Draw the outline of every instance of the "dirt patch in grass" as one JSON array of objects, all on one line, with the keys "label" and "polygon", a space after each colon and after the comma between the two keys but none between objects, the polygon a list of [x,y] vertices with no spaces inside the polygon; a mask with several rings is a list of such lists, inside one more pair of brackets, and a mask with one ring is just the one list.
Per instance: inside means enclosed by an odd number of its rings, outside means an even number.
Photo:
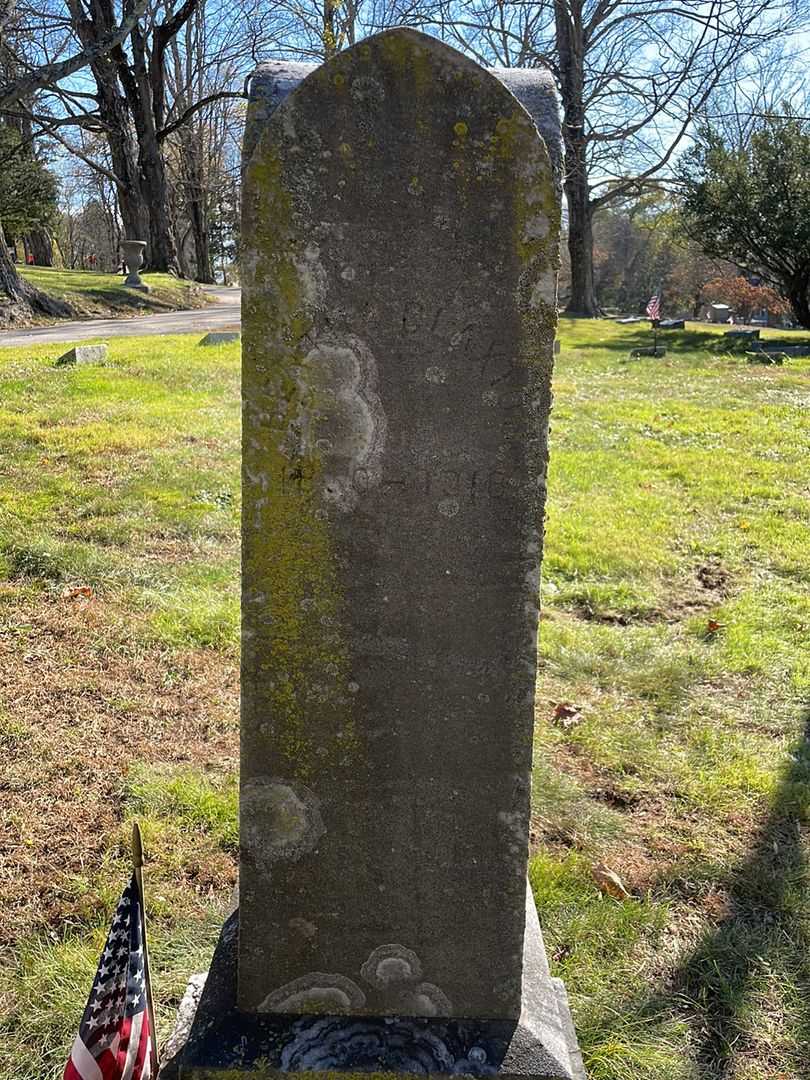
[{"label": "dirt patch in grass", "polygon": [[[131,617],[92,598],[49,598],[40,594],[23,601],[6,599],[0,634],[0,748],[4,761],[0,783],[0,946],[40,927],[64,925],[83,911],[81,880],[100,878],[104,860],[126,841],[120,830],[123,782],[132,763],[190,764],[202,769],[234,769],[237,756],[238,672],[233,661],[207,650],[173,652],[145,643],[145,638],[132,632]],[[233,878],[233,860],[223,855],[218,865],[186,869],[192,888],[227,890]]]}]

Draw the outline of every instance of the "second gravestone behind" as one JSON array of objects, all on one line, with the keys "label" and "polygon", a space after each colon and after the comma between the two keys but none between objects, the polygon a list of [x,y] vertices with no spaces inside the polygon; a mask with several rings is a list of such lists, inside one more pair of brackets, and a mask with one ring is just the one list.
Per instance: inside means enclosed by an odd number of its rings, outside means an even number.
[{"label": "second gravestone behind", "polygon": [[244,195],[244,445],[241,861],[237,1001],[232,987],[234,926],[226,929],[181,1075],[206,1076],[205,1066],[228,1065],[265,1075],[312,1068],[565,1077],[581,1075],[564,990],[549,976],[532,899],[526,893],[538,601],[560,216],[559,194],[546,148],[530,116],[497,78],[432,38],[400,29],[367,40],[314,71],[274,112],[254,88]]}]

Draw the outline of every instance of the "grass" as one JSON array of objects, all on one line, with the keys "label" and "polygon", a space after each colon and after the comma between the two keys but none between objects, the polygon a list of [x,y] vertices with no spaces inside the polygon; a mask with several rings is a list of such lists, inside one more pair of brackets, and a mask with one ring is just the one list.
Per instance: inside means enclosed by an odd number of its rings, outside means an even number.
[{"label": "grass", "polygon": [[[810,1076],[810,886],[807,867],[810,820],[810,542],[808,488],[810,360],[763,368],[725,351],[719,331],[694,329],[669,337],[666,359],[627,360],[647,334],[606,322],[563,322],[556,374],[537,712],[531,876],[553,968],[566,980],[590,1077],[594,1080],[799,1080]],[[165,1035],[188,974],[205,968],[235,877],[237,729],[238,345],[200,351],[190,338],[113,340],[106,367],[54,369],[60,347],[0,351],[0,749],[4,758],[0,848],[0,1080],[49,1080],[59,1076],[82,1009],[108,916],[125,876],[129,823],[138,817],[151,858],[149,872],[159,1027]],[[601,894],[591,869],[599,861],[618,873],[631,896],[621,902]]]},{"label": "grass", "polygon": [[[202,307],[206,302],[204,292],[193,283],[182,281],[167,273],[144,273],[141,278],[151,287],[149,293],[122,287],[123,275],[30,266],[18,268],[28,281],[44,292],[69,303],[74,310],[74,318],[124,317]],[[53,321],[41,317],[37,322],[44,323]]]}]

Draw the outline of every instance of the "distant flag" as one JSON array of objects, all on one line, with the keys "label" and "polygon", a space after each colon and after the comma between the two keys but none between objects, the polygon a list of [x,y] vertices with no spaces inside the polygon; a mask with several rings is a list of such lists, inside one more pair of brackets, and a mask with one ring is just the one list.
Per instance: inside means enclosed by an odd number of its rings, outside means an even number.
[{"label": "distant flag", "polygon": [[153,1042],[154,1036],[149,988],[148,963],[146,956],[143,910],[137,871],[120,898],[76,1039],[62,1080],[156,1080],[156,1059]]},{"label": "distant flag", "polygon": [[649,319],[656,321],[660,319],[660,313],[661,309],[660,300],[660,292],[653,295],[649,301],[646,308],[646,314]]}]

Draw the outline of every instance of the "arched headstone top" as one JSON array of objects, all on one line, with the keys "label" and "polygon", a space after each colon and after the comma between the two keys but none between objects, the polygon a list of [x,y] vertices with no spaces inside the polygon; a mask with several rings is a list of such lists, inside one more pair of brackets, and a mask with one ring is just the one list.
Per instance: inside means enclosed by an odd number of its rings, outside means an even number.
[{"label": "arched headstone top", "polygon": [[[528,112],[545,142],[558,178],[562,170],[562,148],[558,100],[553,75],[543,67],[523,68],[512,68],[496,66],[486,69],[506,87]],[[310,62],[275,60],[259,65],[250,77],[251,120],[246,131],[244,145],[246,157],[252,150],[257,132],[283,100],[299,86],[301,82],[321,66]],[[413,40],[426,42],[428,49],[433,41],[449,55],[466,59],[461,53],[435,38],[409,28],[395,28],[374,36],[395,35],[411,35]],[[371,38],[359,44],[366,44],[375,38]]]},{"label": "arched headstone top", "polygon": [[[455,247],[457,256],[479,244],[488,245],[489,260],[480,263],[480,277],[507,291],[518,287],[504,267],[519,268],[520,296],[524,319],[541,318],[547,335],[553,335],[559,255],[560,190],[546,147],[531,116],[498,77],[434,37],[404,27],[371,36],[312,70],[270,110],[260,96],[254,96],[249,116],[245,173],[245,216],[249,228],[272,229],[258,251],[244,296],[248,307],[258,295],[251,285],[278,275],[278,260],[307,233],[310,251],[318,249],[329,219],[368,233],[375,221],[378,236],[389,251],[418,242]],[[310,266],[304,280],[288,266],[287,277],[300,277],[306,293],[300,300],[304,308],[317,308],[321,301],[314,283],[320,266]],[[313,201],[321,204],[320,221],[309,220]],[[312,259],[298,252],[297,265]],[[295,235],[284,239],[288,225]]]}]

